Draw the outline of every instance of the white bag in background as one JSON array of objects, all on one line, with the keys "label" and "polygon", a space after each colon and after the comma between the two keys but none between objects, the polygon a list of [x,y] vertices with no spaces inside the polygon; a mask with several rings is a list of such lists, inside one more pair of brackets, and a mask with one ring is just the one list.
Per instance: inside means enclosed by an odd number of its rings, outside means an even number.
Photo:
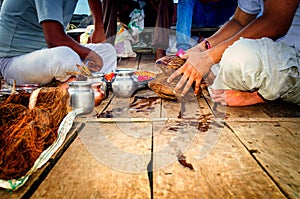
[{"label": "white bag in background", "polygon": [[80,35],[80,43],[83,44],[87,44],[89,36],[93,33],[94,29],[94,25],[88,25],[85,32]]},{"label": "white bag in background", "polygon": [[136,54],[132,49],[131,41],[132,43],[134,40],[131,34],[129,33],[124,24],[120,23],[118,23],[118,30],[115,41],[115,46],[114,44],[117,54],[118,55],[116,56],[125,58],[128,57],[136,57]]}]

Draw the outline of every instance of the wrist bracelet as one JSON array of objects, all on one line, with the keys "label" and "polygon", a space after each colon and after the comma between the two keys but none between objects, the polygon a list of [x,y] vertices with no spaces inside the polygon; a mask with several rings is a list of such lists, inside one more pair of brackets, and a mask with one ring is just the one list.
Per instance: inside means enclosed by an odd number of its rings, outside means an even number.
[{"label": "wrist bracelet", "polygon": [[212,47],[208,40],[205,39],[204,41],[205,45],[206,50],[207,49],[211,49]]}]

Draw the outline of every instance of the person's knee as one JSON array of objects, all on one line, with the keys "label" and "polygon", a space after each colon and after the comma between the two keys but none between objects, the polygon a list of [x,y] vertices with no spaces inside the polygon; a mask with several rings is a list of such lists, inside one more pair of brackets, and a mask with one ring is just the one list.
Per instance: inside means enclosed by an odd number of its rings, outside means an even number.
[{"label": "person's knee", "polygon": [[104,44],[107,45],[105,47],[110,54],[113,59],[117,59],[117,53],[115,48],[112,44],[108,43]]},{"label": "person's knee", "polygon": [[52,62],[54,62],[57,68],[52,70],[57,71],[66,71],[64,70],[70,71],[74,71],[76,68],[76,64],[78,64],[82,61],[81,60],[79,56],[75,51],[70,48],[65,46],[61,46],[61,47],[52,48],[49,52],[49,53],[53,59]]},{"label": "person's knee", "polygon": [[246,90],[252,89],[256,86],[257,82],[256,83],[256,78],[260,72],[261,62],[257,53],[257,45],[255,40],[243,39],[236,42],[225,51],[222,57],[220,64],[221,68],[220,69],[220,74],[221,72],[223,82],[228,86],[235,89]]},{"label": "person's knee", "polygon": [[105,72],[115,70],[117,67],[117,54],[116,50],[114,46],[110,44],[105,44],[107,45],[106,48],[109,53],[110,57],[110,58],[103,61],[107,62],[104,64],[107,64],[107,68],[103,68]]},{"label": "person's knee", "polygon": [[80,64],[81,60],[79,56],[75,51],[68,47],[62,46],[60,47],[52,48],[46,51],[48,52],[45,53],[48,53],[48,57],[51,57],[47,64],[48,68],[48,71],[51,77],[60,78],[65,76],[66,72],[73,72],[77,70],[77,68],[76,64]]},{"label": "person's knee", "polygon": [[61,46],[59,47],[53,48],[53,51],[49,53],[51,53],[53,54],[53,58],[57,57],[60,60],[58,61],[62,61],[66,63],[78,63],[79,60],[80,62],[80,58],[79,56],[74,50],[69,47],[65,46]]},{"label": "person's knee", "polygon": [[242,70],[249,67],[252,68],[251,66],[257,67],[258,58],[256,49],[257,46],[255,40],[246,39],[242,39],[237,41],[232,45],[233,46],[228,47],[224,53],[220,62],[220,64],[222,67],[225,73],[232,73],[236,74],[237,72],[242,74]]}]

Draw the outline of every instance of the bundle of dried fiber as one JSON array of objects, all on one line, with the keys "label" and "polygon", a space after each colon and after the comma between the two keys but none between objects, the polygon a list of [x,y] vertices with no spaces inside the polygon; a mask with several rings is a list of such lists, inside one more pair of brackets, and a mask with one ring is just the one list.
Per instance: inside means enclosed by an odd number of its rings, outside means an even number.
[{"label": "bundle of dried fiber", "polygon": [[[1,106],[0,107],[0,128],[8,128],[11,126],[11,123],[14,124],[16,119],[23,117],[24,113],[25,115],[28,108],[21,104],[8,103]],[[6,129],[2,129],[4,130]]]},{"label": "bundle of dried fiber", "polygon": [[15,120],[15,124],[12,125],[4,131],[0,130],[0,144],[1,148],[0,153],[0,179],[8,180],[11,179],[16,179],[26,174],[32,166],[41,153],[43,151],[53,143],[57,137],[57,131],[53,131],[52,126],[52,119],[50,115],[47,111],[35,108],[31,110],[25,110],[22,116]]},{"label": "bundle of dried fiber", "polygon": [[26,107],[28,107],[29,103],[29,99],[31,94],[27,92],[18,92],[20,93],[15,93],[10,95],[2,104],[4,105],[5,104],[11,103],[16,104],[20,104]]},{"label": "bundle of dried fiber", "polygon": [[35,107],[49,111],[53,119],[53,124],[55,128],[59,128],[58,127],[61,121],[64,117],[70,110],[69,103],[69,96],[70,98],[68,91],[59,87],[44,87],[39,89],[38,89],[33,92],[30,97],[29,109],[33,109]]},{"label": "bundle of dried fiber", "polygon": [[[22,105],[27,98],[18,94],[14,95],[5,101],[0,107],[1,115],[0,138],[0,179],[8,180],[9,179],[16,179],[25,175],[34,164],[34,163],[41,153],[51,145],[57,138],[57,130],[60,123],[69,110],[69,95],[66,89],[50,87],[52,88],[41,88],[36,90],[30,95],[28,107]],[[14,122],[6,122],[11,119]]]}]

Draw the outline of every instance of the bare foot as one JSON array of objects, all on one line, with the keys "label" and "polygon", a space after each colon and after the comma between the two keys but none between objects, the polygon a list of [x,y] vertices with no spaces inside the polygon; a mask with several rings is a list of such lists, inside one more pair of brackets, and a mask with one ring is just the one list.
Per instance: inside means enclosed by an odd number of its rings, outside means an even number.
[{"label": "bare foot", "polygon": [[216,90],[212,89],[211,96],[214,102],[218,102],[222,104],[222,105],[235,106],[245,106],[257,104],[266,102],[258,93],[257,91],[252,92],[248,92],[235,90]]}]

